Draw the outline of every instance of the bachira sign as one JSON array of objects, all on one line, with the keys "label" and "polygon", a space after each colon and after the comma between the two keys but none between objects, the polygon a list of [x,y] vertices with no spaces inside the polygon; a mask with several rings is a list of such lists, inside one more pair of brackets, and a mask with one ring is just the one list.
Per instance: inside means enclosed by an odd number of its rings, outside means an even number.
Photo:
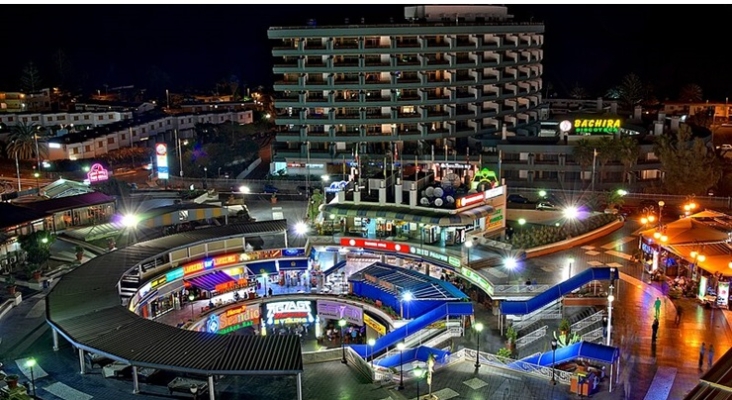
[{"label": "bachira sign", "polygon": [[576,119],[574,122],[575,133],[616,133],[620,130],[621,121],[618,119]]}]

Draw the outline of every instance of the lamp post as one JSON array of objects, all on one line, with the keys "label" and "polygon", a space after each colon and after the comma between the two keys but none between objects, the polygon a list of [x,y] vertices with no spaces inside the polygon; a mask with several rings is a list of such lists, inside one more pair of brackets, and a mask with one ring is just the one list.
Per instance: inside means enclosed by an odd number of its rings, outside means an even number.
[{"label": "lamp post", "polygon": [[403,351],[405,347],[405,343],[401,342],[397,344],[397,348],[400,352],[400,382],[397,389],[400,390],[404,390],[403,377]]},{"label": "lamp post", "polygon": [[471,249],[473,245],[472,241],[466,241],[464,245],[466,247],[467,251],[467,264],[466,262],[468,269],[470,266],[470,255]]},{"label": "lamp post", "polygon": [[555,354],[558,344],[557,340],[552,338],[551,342],[552,356],[552,377],[551,381],[553,385],[556,385],[555,372]]},{"label": "lamp post", "polygon": [[612,304],[614,300],[614,295],[612,294],[613,292],[614,286],[610,285],[609,289],[610,293],[608,297],[608,319],[607,334],[607,338],[606,345],[609,346],[611,345],[612,321],[612,308],[613,310]]},{"label": "lamp post", "polygon": [[40,126],[36,126],[36,132],[34,132],[35,149],[36,153],[36,154],[37,167],[39,171],[41,169],[41,165],[39,149],[38,140],[38,132],[42,126],[38,125]]},{"label": "lamp post", "polygon": [[568,260],[568,279],[572,277],[572,267],[575,260],[572,256]]},{"label": "lamp post", "polygon": [[194,400],[197,399],[198,386],[194,384],[192,384],[189,389],[193,396],[193,398]]},{"label": "lamp post", "polygon": [[479,322],[475,324],[474,328],[477,333],[477,348],[475,366],[476,370],[480,368],[480,339],[481,333],[484,327],[482,323]]},{"label": "lamp post", "polygon": [[25,366],[30,369],[31,379],[31,388],[32,396],[35,397],[36,392],[35,387],[34,370],[33,368],[36,364],[36,360],[33,358],[31,358],[26,361]]},{"label": "lamp post", "polygon": [[341,338],[342,358],[341,363],[346,364],[347,364],[347,361],[345,356],[344,337],[344,328],[346,324],[346,320],[345,319],[341,319],[337,322],[340,328]]},{"label": "lamp post", "polygon": [[267,285],[268,275],[265,271],[263,274],[262,272],[262,276],[264,284],[264,288],[263,297],[266,297],[267,295]]},{"label": "lamp post", "polygon": [[21,182],[21,178],[19,164],[19,160],[18,153],[16,150],[15,155],[16,174],[17,178],[18,192],[22,191]]},{"label": "lamp post", "polygon": [[193,302],[195,298],[194,294],[191,292],[188,297],[189,301],[191,305],[191,321],[195,320],[194,319],[194,309]]},{"label": "lamp post", "polygon": [[413,369],[413,373],[417,381],[417,395],[416,399],[419,400],[420,396],[420,382],[421,378],[425,375],[426,370],[418,366]]},{"label": "lamp post", "polygon": [[373,364],[374,356],[374,352],[373,348],[375,344],[375,339],[371,338],[369,339],[368,339],[367,343],[371,350],[371,367],[373,371],[374,366]]},{"label": "lamp post", "polygon": [[38,172],[34,172],[34,174],[33,174],[36,181],[36,186],[38,193],[36,194],[40,196],[40,190],[39,181],[40,173]]},{"label": "lamp post", "polygon": [[659,215],[658,213],[659,226],[662,225],[662,211],[665,204],[665,202],[664,201],[660,201],[658,202],[659,208]]},{"label": "lamp post", "polygon": [[[400,315],[401,319],[404,319],[404,302],[410,302],[413,298],[413,297],[412,293],[407,291],[407,292],[403,293],[400,303]],[[409,304],[407,307],[407,317],[409,317]]]}]

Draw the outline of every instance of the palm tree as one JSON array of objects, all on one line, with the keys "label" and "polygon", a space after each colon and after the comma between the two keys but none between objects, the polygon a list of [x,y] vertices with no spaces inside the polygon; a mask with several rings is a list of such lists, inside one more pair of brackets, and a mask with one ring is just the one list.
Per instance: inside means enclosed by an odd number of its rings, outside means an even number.
[{"label": "palm tree", "polygon": [[640,78],[635,73],[630,73],[624,77],[619,87],[620,91],[620,100],[623,106],[628,110],[632,110],[644,100],[645,87]]},{"label": "palm tree", "polygon": [[600,138],[597,144],[598,152],[597,158],[600,165],[600,182],[604,181],[605,170],[605,166],[610,162],[618,159],[618,141],[614,140],[614,136],[604,136]]},{"label": "palm tree", "polygon": [[639,146],[635,139],[634,139],[629,136],[622,136],[617,144],[618,159],[624,165],[624,178],[628,176],[628,183],[632,185],[634,175],[631,174],[631,169],[637,162],[640,152]]},{"label": "palm tree", "polygon": [[569,94],[570,97],[574,99],[585,99],[589,97],[587,90],[579,86],[579,83],[575,83],[574,87],[572,89]]},{"label": "palm tree", "polygon": [[21,123],[13,127],[9,143],[7,147],[7,153],[9,158],[15,158],[16,156],[20,159],[26,160],[34,158],[35,154],[35,135],[37,134],[40,127],[34,124],[29,125],[25,123]]},{"label": "palm tree", "polygon": [[584,181],[584,171],[592,165],[594,148],[590,140],[586,139],[582,139],[578,141],[573,149],[573,156],[576,162],[580,165],[581,169],[581,180]]},{"label": "palm tree", "polygon": [[697,102],[701,102],[703,98],[703,93],[702,89],[699,85],[691,83],[693,84],[687,84],[682,87],[679,94],[678,100],[682,102],[690,102],[694,103]]}]

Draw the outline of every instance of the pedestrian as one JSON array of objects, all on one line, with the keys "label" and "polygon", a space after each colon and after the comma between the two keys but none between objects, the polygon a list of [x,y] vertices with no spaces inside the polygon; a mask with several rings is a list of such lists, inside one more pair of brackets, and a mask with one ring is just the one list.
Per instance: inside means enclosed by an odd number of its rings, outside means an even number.
[{"label": "pedestrian", "polygon": [[705,354],[705,343],[703,342],[701,346],[700,351],[699,363],[698,363],[700,371],[703,367],[703,363]]},{"label": "pedestrian", "polygon": [[683,309],[681,306],[677,305],[676,310],[676,318],[675,323],[677,327],[680,324],[682,315],[683,313]]},{"label": "pedestrian", "polygon": [[653,323],[652,326],[652,342],[655,342],[656,340],[658,330],[659,326],[659,320],[656,318]]},{"label": "pedestrian", "polygon": [[658,296],[654,304],[655,312],[655,318],[659,318],[660,316],[660,312],[662,303],[659,297]]},{"label": "pedestrian", "polygon": [[273,296],[273,290],[270,286],[270,288],[268,288],[268,296],[271,297]]},{"label": "pedestrian", "polygon": [[713,344],[710,344],[708,351],[708,367],[711,368],[713,364],[714,353],[714,349]]}]

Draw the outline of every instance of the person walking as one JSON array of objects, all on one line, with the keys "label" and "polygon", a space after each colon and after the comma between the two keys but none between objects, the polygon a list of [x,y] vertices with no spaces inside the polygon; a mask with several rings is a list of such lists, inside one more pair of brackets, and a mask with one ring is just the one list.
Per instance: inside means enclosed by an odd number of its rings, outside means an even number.
[{"label": "person walking", "polygon": [[705,343],[703,342],[700,349],[700,354],[699,361],[698,365],[700,370],[704,369],[703,368],[703,364],[705,353]]},{"label": "person walking", "polygon": [[655,312],[655,317],[657,320],[660,316],[660,312],[662,303],[659,297],[658,296],[654,304]]},{"label": "person walking", "polygon": [[659,320],[656,318],[653,323],[652,326],[652,342],[655,342],[656,340],[659,327]]},{"label": "person walking", "polygon": [[708,367],[711,368],[713,364],[714,353],[714,349],[713,344],[710,344],[708,351]]},{"label": "person walking", "polygon": [[680,324],[682,315],[683,313],[683,308],[679,305],[677,305],[676,308],[676,314],[675,325],[677,326]]}]

